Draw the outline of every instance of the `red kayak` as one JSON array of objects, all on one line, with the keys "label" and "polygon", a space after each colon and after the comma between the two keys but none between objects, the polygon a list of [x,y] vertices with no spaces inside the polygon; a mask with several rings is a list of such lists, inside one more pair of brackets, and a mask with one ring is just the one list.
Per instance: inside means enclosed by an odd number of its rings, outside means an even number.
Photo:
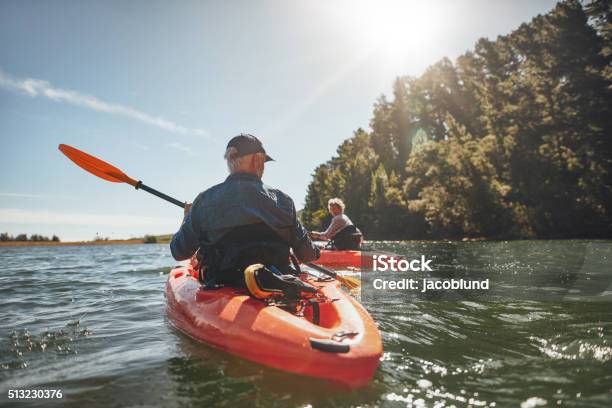
[{"label": "red kayak", "polygon": [[321,249],[321,255],[319,259],[313,262],[320,265],[338,268],[351,268],[367,270],[372,270],[373,264],[374,256],[386,255],[388,259],[393,258],[398,259],[403,259],[405,257],[399,255],[381,251],[342,250]]},{"label": "red kayak", "polygon": [[178,266],[170,272],[166,287],[168,318],[174,326],[191,337],[246,359],[274,368],[302,375],[328,380],[351,387],[363,386],[369,382],[377,369],[382,352],[381,337],[376,325],[366,310],[353,298],[341,290],[338,281],[321,281],[313,277],[307,281],[320,289],[323,301],[304,301],[302,311],[296,314],[279,307],[251,297],[246,290],[226,287],[210,290],[202,290],[191,265],[187,262]]}]

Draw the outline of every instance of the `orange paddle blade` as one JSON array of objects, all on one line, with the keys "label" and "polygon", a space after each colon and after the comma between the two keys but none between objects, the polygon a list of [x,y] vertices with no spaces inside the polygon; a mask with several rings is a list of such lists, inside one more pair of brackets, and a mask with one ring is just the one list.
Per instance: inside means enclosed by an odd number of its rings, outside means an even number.
[{"label": "orange paddle blade", "polygon": [[129,177],[119,169],[95,157],[68,145],[60,144],[58,149],[67,156],[71,160],[80,167],[89,172],[105,180],[113,182],[124,182],[134,186],[139,182]]}]

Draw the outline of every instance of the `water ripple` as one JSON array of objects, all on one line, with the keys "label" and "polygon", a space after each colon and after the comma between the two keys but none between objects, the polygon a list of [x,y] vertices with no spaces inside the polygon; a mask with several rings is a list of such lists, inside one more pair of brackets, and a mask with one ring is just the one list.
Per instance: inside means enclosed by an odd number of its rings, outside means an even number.
[{"label": "water ripple", "polygon": [[442,276],[488,277],[495,282],[489,296],[415,296],[402,294],[382,299],[366,299],[362,301],[381,330],[385,351],[378,371],[369,387],[355,391],[343,390],[326,383],[276,371],[228,355],[186,337],[174,330],[165,319],[164,282],[173,264],[167,245],[144,245],[93,247],[0,248],[0,396],[14,386],[62,388],[66,396],[60,403],[67,406],[259,406],[264,407],[307,406],[343,407],[410,406],[536,407],[543,405],[606,407],[611,406],[612,360],[612,301],[604,296],[612,281],[612,244],[604,242],[568,241],[467,242],[369,242],[373,248],[400,253],[407,257],[425,255],[435,259],[435,274]]}]

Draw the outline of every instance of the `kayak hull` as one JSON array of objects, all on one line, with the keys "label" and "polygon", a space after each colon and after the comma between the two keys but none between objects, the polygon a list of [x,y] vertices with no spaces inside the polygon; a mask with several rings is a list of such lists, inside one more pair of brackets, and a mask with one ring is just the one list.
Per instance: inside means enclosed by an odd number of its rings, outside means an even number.
[{"label": "kayak hull", "polygon": [[349,268],[360,269],[363,271],[373,270],[374,256],[386,255],[388,259],[394,258],[398,260],[400,259],[404,259],[404,257],[399,255],[381,251],[342,250],[320,249],[320,258],[313,262],[320,265],[337,268]]},{"label": "kayak hull", "polygon": [[368,263],[368,255],[365,251],[353,250],[332,250],[322,249],[320,252],[320,258],[313,262],[324,266],[361,268],[372,263],[371,257],[370,255]]},{"label": "kayak hull", "polygon": [[319,304],[315,312],[315,306],[307,306],[304,310],[304,316],[299,316],[251,297],[245,290],[225,287],[213,290],[202,290],[189,262],[172,269],[166,285],[167,311],[169,319],[177,329],[196,339],[246,359],[281,370],[331,381],[350,387],[359,387],[368,383],[377,369],[382,351],[380,334],[372,318],[360,304],[341,290],[338,281],[322,282],[313,280],[308,281],[318,287],[327,298],[336,300]]}]

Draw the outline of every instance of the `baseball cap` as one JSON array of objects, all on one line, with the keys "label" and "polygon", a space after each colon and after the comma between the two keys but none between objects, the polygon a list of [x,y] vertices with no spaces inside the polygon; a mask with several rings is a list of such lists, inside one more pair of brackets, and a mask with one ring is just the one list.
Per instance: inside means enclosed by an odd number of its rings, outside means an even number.
[{"label": "baseball cap", "polygon": [[266,162],[270,161],[274,161],[265,151],[261,142],[258,138],[251,134],[241,133],[230,140],[226,148],[235,147],[238,153],[236,157],[241,157],[250,154],[258,153],[262,153],[266,155]]}]

